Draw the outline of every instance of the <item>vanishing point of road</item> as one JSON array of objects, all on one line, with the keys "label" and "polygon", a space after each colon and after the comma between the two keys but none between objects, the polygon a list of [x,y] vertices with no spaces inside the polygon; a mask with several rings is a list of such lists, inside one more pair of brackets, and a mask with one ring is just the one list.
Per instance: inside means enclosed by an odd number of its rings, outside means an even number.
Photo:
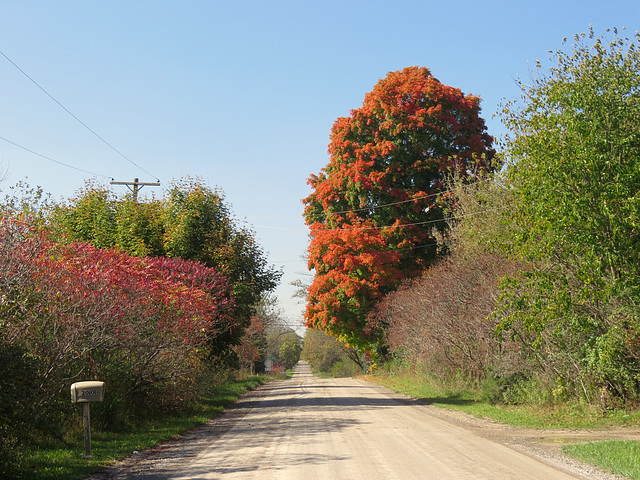
[{"label": "vanishing point of road", "polygon": [[312,375],[308,364],[300,362],[292,379],[272,382],[242,398],[235,407],[201,430],[164,449],[161,456],[145,471],[138,470],[135,474],[107,476],[102,478],[121,478],[187,480],[224,479],[333,480],[439,479],[559,480],[596,477],[582,476],[561,465],[535,456],[495,438],[438,413],[438,409],[393,393],[378,385],[358,379],[320,379]]}]

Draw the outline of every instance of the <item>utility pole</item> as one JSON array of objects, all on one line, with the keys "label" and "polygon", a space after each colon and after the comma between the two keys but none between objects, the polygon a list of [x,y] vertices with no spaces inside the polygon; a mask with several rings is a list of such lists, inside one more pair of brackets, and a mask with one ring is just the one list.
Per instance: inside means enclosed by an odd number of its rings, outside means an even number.
[{"label": "utility pole", "polygon": [[125,185],[130,188],[133,194],[133,198],[134,202],[137,202],[138,191],[144,186],[159,186],[161,182],[153,182],[149,183],[139,182],[138,178],[134,178],[134,182],[127,182],[111,181],[110,184],[113,185]]}]

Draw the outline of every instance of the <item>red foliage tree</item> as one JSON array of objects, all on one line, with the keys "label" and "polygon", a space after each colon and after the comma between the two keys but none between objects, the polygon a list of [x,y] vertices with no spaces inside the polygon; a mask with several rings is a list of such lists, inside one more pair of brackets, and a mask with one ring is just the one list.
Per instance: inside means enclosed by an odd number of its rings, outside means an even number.
[{"label": "red foliage tree", "polygon": [[246,329],[239,345],[234,348],[239,360],[241,368],[251,373],[255,373],[255,364],[261,360],[263,351],[265,346],[265,327],[262,321],[259,317],[255,316],[251,318],[250,326]]},{"label": "red foliage tree", "polygon": [[[116,403],[137,391],[142,398],[170,407],[196,396],[198,391],[194,383],[204,366],[202,362],[212,337],[224,336],[236,327],[231,312],[233,304],[229,282],[214,269],[198,263],[177,259],[132,257],[116,249],[99,249],[84,243],[61,245],[50,242],[42,230],[34,230],[24,223],[8,219],[0,225],[0,242],[4,248],[0,266],[0,329],[4,342],[21,346],[40,362],[45,403],[77,379],[98,378],[109,383],[109,402]],[[152,390],[154,395],[141,394]]]},{"label": "red foliage tree", "polygon": [[432,236],[433,225],[442,225],[442,213],[435,205],[436,195],[441,192],[445,175],[452,170],[464,175],[468,170],[486,169],[493,155],[492,140],[480,115],[479,98],[442,84],[425,68],[412,67],[386,75],[366,96],[361,108],[352,110],[349,117],[338,118],[333,126],[329,148],[330,162],[320,173],[309,178],[313,192],[304,200],[306,222],[310,226],[309,269],[315,269],[315,278],[309,290],[306,324],[340,336],[351,344],[363,346],[377,341],[382,335],[368,324],[367,316],[379,298],[397,287],[403,278],[415,276],[433,261],[437,252]]}]

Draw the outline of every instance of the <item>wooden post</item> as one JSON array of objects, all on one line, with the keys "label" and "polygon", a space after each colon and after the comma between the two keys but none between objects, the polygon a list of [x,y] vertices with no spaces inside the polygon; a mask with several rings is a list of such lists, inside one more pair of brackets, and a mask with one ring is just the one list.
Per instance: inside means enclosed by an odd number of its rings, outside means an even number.
[{"label": "wooden post", "polygon": [[90,404],[91,403],[87,402],[83,404],[83,428],[84,432],[85,452],[84,458],[92,458],[91,449],[91,444],[90,421]]}]

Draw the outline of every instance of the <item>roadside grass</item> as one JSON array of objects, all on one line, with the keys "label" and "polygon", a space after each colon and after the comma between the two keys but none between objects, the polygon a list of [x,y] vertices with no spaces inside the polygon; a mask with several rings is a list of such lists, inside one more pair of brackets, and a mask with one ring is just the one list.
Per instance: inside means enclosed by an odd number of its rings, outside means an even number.
[{"label": "roadside grass", "polygon": [[525,428],[576,429],[604,429],[614,426],[640,426],[640,410],[633,412],[622,410],[608,410],[604,414],[601,408],[586,404],[530,405],[515,405],[493,404],[484,401],[478,393],[462,389],[443,388],[423,377],[410,374],[399,374],[389,375],[380,373],[362,378],[379,383],[397,392],[408,395],[420,401],[441,407],[465,412],[480,418],[486,418],[502,423]]},{"label": "roadside grass", "polygon": [[[382,372],[362,378],[383,385],[399,393],[403,393],[423,402],[436,406],[464,412],[480,418],[487,418],[497,422],[524,428],[567,429],[582,429],[603,430],[613,427],[640,427],[640,410],[630,412],[622,409],[604,411],[600,408],[584,404],[563,404],[550,406],[532,405],[513,405],[491,404],[485,401],[476,393],[468,390],[443,388],[423,377],[409,373],[388,374]],[[633,480],[640,480],[640,441],[598,441],[596,442],[569,444],[562,447],[565,454],[609,472],[618,474]]]},{"label": "roadside grass", "polygon": [[104,469],[116,461],[125,458],[134,452],[152,448],[162,441],[176,438],[187,431],[221,414],[225,408],[237,401],[241,394],[269,381],[274,377],[260,376],[252,376],[241,380],[237,380],[212,388],[210,395],[194,408],[187,412],[151,421],[124,432],[107,432],[91,431],[92,449],[92,458],[84,459],[84,440],[81,431],[74,439],[73,444],[50,441],[45,441],[26,449],[18,478],[32,480],[79,480]]},{"label": "roadside grass", "polygon": [[567,454],[584,462],[598,466],[602,469],[615,474],[634,480],[640,479],[640,442],[634,441],[605,441],[601,442],[595,442],[569,445],[563,446],[563,451]]}]

